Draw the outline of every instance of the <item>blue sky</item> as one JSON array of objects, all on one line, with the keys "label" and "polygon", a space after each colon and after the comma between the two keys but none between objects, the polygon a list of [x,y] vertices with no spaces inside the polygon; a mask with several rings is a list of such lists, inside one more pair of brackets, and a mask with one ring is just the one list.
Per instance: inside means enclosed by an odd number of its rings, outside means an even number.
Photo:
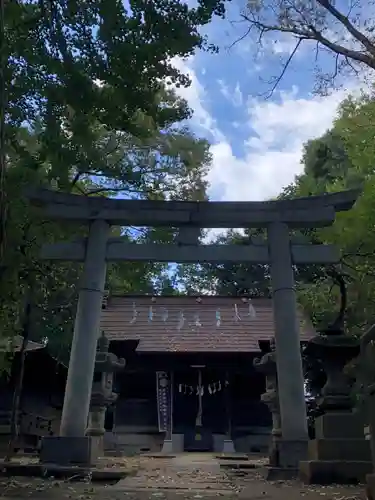
[{"label": "blue sky", "polygon": [[[262,200],[275,196],[301,172],[302,145],[308,140],[320,136],[330,127],[337,112],[337,107],[350,90],[356,89],[358,84],[351,80],[344,83],[344,87],[324,97],[312,94],[316,77],[313,70],[315,54],[313,45],[307,43],[301,47],[288,71],[273,95],[267,99],[265,95],[270,88],[268,81],[281,71],[281,61],[288,57],[296,43],[287,35],[271,39],[255,58],[257,45],[249,38],[232,45],[246,30],[246,25],[234,21],[239,20],[239,5],[239,0],[230,3],[226,20],[215,18],[205,30],[210,41],[219,46],[219,54],[200,52],[187,60],[175,60],[176,66],[191,76],[192,86],[177,91],[187,99],[194,113],[189,125],[200,136],[206,137],[212,144],[213,163],[208,178],[210,185],[209,198],[219,200]],[[325,70],[333,62],[329,56],[320,59],[320,64]]]}]

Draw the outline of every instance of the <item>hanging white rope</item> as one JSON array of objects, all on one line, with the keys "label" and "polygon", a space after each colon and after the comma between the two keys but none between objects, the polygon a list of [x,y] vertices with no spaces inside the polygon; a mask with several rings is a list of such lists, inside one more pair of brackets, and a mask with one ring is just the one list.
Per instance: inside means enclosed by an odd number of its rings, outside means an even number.
[{"label": "hanging white rope", "polygon": [[194,325],[199,328],[200,327],[202,327],[202,325],[200,321],[199,313],[195,313],[194,318]]},{"label": "hanging white rope", "polygon": [[177,324],[177,329],[180,330],[183,328],[185,322],[185,318],[184,313],[183,311],[180,311],[178,325]]},{"label": "hanging white rope", "polygon": [[162,311],[161,318],[162,316],[162,321],[165,322],[167,321],[169,313],[168,314],[168,310],[167,308],[163,308]]},{"label": "hanging white rope", "polygon": [[215,314],[216,318],[216,326],[219,327],[221,326],[221,314],[219,309],[217,309]]},{"label": "hanging white rope", "polygon": [[134,324],[136,322],[138,314],[138,312],[136,308],[136,304],[134,301],[132,305],[132,309],[133,315],[131,321],[130,319],[130,324]]},{"label": "hanging white rope", "polygon": [[255,309],[252,304],[253,303],[249,302],[249,306],[248,315],[251,319],[255,319],[256,317],[256,313]]},{"label": "hanging white rope", "polygon": [[[251,319],[256,319],[256,311],[250,300],[248,302],[248,310],[247,314],[241,316],[241,312],[239,307],[236,303],[233,305],[234,311],[234,321],[238,322],[243,320],[246,316]],[[195,328],[202,328],[203,326],[199,311],[193,313],[192,323],[189,318],[189,325],[193,324]],[[177,329],[180,330],[185,326],[186,318],[183,309],[179,312]],[[162,307],[160,310],[160,314],[161,320],[165,323],[169,320],[169,312],[167,307]],[[138,312],[136,303],[132,302],[132,317],[129,323],[134,324],[138,318]],[[215,317],[216,327],[218,328],[222,326],[222,317],[220,309],[219,307],[215,312]],[[148,322],[154,321],[156,316],[155,308],[152,305],[148,307]]]},{"label": "hanging white rope", "polygon": [[235,321],[241,321],[241,318],[239,313],[237,304],[234,304],[235,316]]},{"label": "hanging white rope", "polygon": [[230,383],[226,380],[223,382],[219,380],[218,381],[210,383],[206,385],[198,385],[194,387],[190,385],[180,383],[178,386],[178,392],[185,395],[189,396],[193,395],[203,397],[205,393],[211,395],[212,395],[223,390],[223,387],[228,387]]},{"label": "hanging white rope", "polygon": [[149,322],[152,322],[154,317],[154,315],[153,306],[149,306],[149,312],[148,316]]}]

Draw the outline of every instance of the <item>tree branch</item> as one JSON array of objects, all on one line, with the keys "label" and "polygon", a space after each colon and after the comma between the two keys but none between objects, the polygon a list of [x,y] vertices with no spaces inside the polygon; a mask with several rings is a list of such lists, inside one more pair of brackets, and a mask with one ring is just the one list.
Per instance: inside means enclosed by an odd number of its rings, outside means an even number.
[{"label": "tree branch", "polygon": [[303,40],[310,40],[318,42],[335,53],[359,62],[361,62],[374,69],[375,69],[375,59],[367,55],[362,52],[350,49],[342,45],[333,42],[324,36],[313,25],[309,24],[306,29],[300,29],[294,26],[287,27],[280,25],[268,25],[263,23],[244,14],[241,14],[243,18],[257,28],[262,34],[272,32],[278,32],[291,34]]},{"label": "tree branch", "polygon": [[74,177],[71,183],[70,187],[71,189],[76,185],[80,178],[83,174],[83,172],[79,171],[78,171]]},{"label": "tree branch", "polygon": [[277,78],[269,93],[268,98],[271,97],[283,78],[296,53],[297,52],[299,47],[303,40],[303,38],[299,38],[297,41],[296,45],[285,63],[281,72]]},{"label": "tree branch", "polygon": [[313,26],[309,26],[313,34],[310,38],[311,40],[315,40],[319,42],[330,50],[335,53],[363,63],[372,68],[375,69],[375,59],[367,55],[362,52],[349,49],[339,44],[332,42],[325,37]]},{"label": "tree branch", "polygon": [[356,39],[367,49],[369,53],[375,56],[375,47],[373,43],[360,31],[352,24],[348,17],[343,14],[339,11],[332,5],[330,1],[326,0],[317,0],[318,3],[324,8],[343,25],[352,36]]}]

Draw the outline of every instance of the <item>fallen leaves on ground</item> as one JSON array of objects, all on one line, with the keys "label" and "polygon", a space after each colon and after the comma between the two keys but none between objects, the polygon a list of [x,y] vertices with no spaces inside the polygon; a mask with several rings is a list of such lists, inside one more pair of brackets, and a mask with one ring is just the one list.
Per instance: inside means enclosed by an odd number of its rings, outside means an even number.
[{"label": "fallen leaves on ground", "polygon": [[[266,481],[256,469],[249,469],[243,474],[227,472],[214,464],[190,463],[180,459],[179,461],[155,459],[143,457],[107,457],[100,462],[100,468],[138,469],[138,474],[121,481],[114,486],[91,483],[90,478],[78,483],[71,483],[67,480],[18,478],[0,478],[0,498],[19,499],[28,498],[42,500],[158,500],[204,500],[214,496],[242,500],[298,500],[302,497],[306,500],[365,500],[364,485],[348,486],[332,485],[326,486],[304,485],[296,481]],[[142,489],[142,491],[126,491],[129,484]]]}]

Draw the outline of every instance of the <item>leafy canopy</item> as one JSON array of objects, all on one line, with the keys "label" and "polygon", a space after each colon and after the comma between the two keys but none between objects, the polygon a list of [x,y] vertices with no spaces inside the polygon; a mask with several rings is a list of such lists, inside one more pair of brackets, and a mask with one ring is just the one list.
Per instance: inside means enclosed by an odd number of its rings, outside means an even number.
[{"label": "leafy canopy", "polygon": [[[26,289],[31,286],[33,291],[33,315],[31,338],[48,338],[55,354],[70,344],[80,266],[69,263],[53,264],[38,261],[38,252],[42,244],[85,236],[87,228],[67,224],[59,225],[43,220],[38,212],[21,196],[26,186],[41,185],[84,195],[97,194],[110,197],[120,192],[125,197],[154,198],[206,199],[205,174],[211,162],[208,143],[196,137],[179,123],[191,114],[186,104],[166,84],[188,85],[190,80],[173,66],[173,58],[190,56],[196,49],[214,50],[199,32],[199,28],[210,21],[212,15],[223,15],[222,1],[200,1],[195,9],[174,0],[130,1],[128,7],[118,0],[48,1],[17,0],[5,3],[5,37],[7,53],[3,65],[6,96],[0,103],[4,115],[5,133],[2,150],[6,156],[5,188],[7,203],[3,251],[0,269],[0,310],[3,336],[19,332]],[[153,293],[174,285],[163,265],[120,263],[108,267],[107,286],[124,292]],[[137,228],[123,232],[121,228],[113,228],[114,234],[142,241],[173,241],[174,231]]]}]

